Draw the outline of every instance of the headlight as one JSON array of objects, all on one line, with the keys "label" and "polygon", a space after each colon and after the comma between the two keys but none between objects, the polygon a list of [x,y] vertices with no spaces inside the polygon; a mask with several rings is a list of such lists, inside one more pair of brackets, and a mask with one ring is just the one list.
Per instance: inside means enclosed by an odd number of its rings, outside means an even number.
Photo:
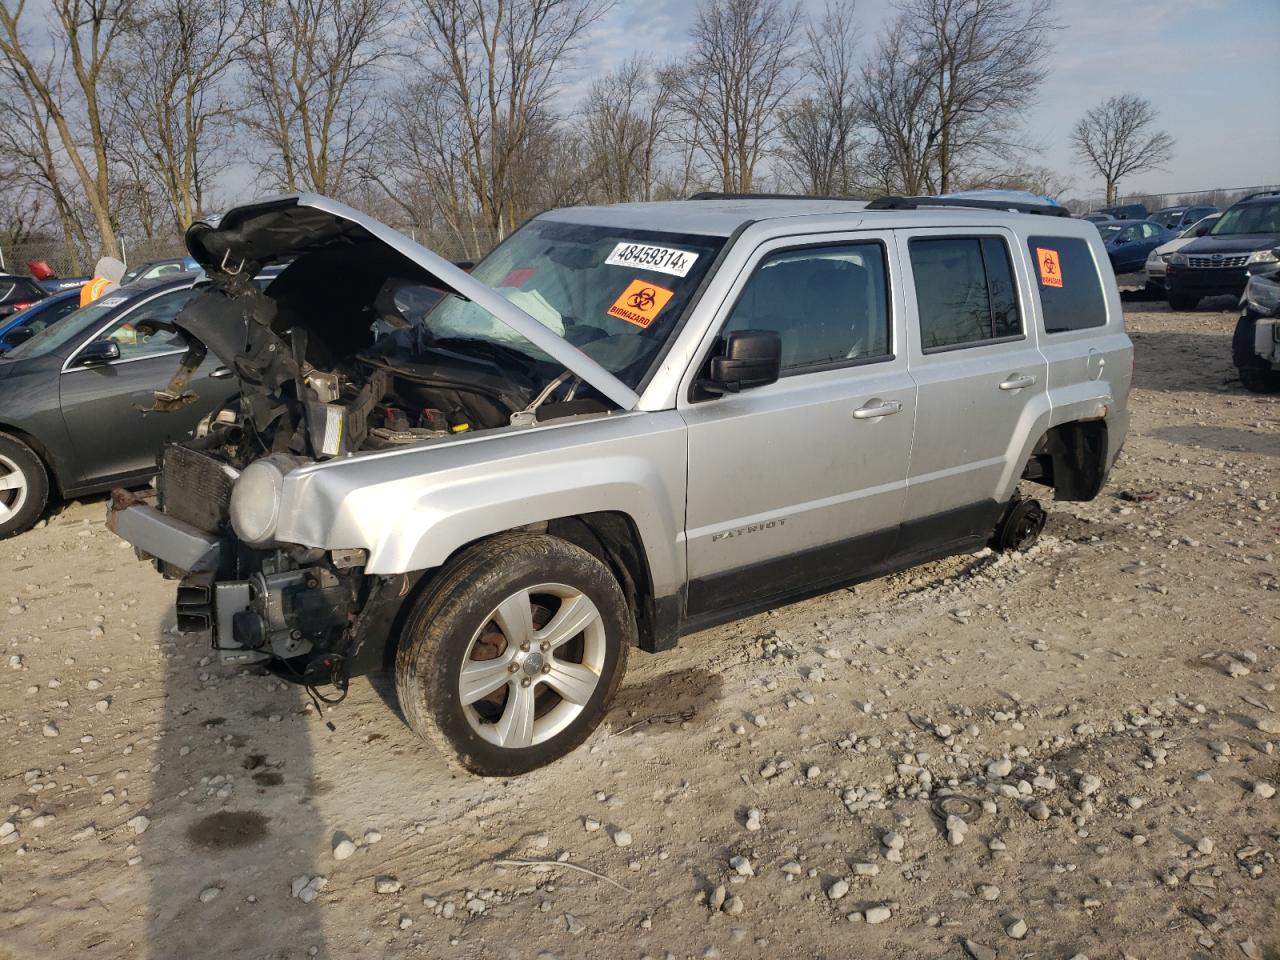
[{"label": "headlight", "polygon": [[1176,254],[1169,253],[1160,255],[1159,259],[1165,263],[1169,263]]},{"label": "headlight", "polygon": [[261,545],[271,541],[278,525],[284,478],[287,473],[299,464],[298,459],[285,455],[273,455],[250,464],[243,472],[233,487],[230,504],[230,517],[233,529],[241,540],[251,545]]},{"label": "headlight", "polygon": [[1246,265],[1260,263],[1273,263],[1277,262],[1277,257],[1274,250],[1261,250],[1251,254],[1246,262]]},{"label": "headlight", "polygon": [[1173,253],[1166,258],[1166,263],[1178,266],[1187,266],[1187,256],[1182,253]]}]

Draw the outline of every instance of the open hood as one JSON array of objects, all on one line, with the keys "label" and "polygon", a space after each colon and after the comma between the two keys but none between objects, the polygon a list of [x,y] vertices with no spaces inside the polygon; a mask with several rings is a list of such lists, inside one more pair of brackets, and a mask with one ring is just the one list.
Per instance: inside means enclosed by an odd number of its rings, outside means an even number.
[{"label": "open hood", "polygon": [[638,395],[607,370],[494,290],[449,261],[386,225],[342,203],[317,194],[298,193],[241,206],[192,225],[185,236],[189,252],[211,276],[245,273],[251,276],[267,266],[319,251],[332,251],[376,241],[415,264],[435,284],[477,304],[626,411],[636,407]]}]

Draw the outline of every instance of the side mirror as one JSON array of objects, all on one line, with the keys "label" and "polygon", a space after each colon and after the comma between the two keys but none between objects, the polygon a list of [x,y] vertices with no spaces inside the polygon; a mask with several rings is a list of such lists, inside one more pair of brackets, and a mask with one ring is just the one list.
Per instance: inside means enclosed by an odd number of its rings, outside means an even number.
[{"label": "side mirror", "polygon": [[1209,231],[1210,227],[1206,226],[1201,226],[1194,231],[1194,236],[1199,237],[1205,236]]},{"label": "side mirror", "polygon": [[119,359],[121,355],[119,347],[116,342],[108,340],[101,340],[92,342],[84,347],[76,357],[78,365],[85,366],[92,366],[104,364]]},{"label": "side mirror", "polygon": [[722,354],[713,358],[710,363],[709,377],[698,380],[698,386],[711,394],[733,393],[773,383],[779,378],[781,361],[781,341],[777,332],[763,330],[734,331],[727,336]]},{"label": "side mirror", "polygon": [[12,331],[4,337],[10,347],[14,347],[32,338],[36,331],[30,327],[26,326]]}]

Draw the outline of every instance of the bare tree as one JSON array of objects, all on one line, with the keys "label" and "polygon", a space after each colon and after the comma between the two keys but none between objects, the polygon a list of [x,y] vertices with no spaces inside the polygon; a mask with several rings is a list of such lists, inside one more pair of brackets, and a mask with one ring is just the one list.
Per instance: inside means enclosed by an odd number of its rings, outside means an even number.
[{"label": "bare tree", "polygon": [[908,48],[906,37],[901,30],[891,28],[882,34],[870,59],[864,64],[857,96],[860,115],[870,131],[871,141],[865,164],[875,185],[884,192],[917,195],[929,192],[936,155],[938,132],[929,77]]},{"label": "bare tree", "polygon": [[659,174],[658,163],[670,106],[670,73],[655,67],[651,58],[637,55],[593,83],[584,101],[582,126],[588,158],[588,173],[600,198],[606,202],[652,199]]},{"label": "bare tree", "polygon": [[801,191],[821,195],[847,194],[853,187],[852,153],[855,149],[858,109],[855,97],[856,78],[854,60],[858,37],[853,0],[828,3],[822,20],[809,23],[806,32],[808,47],[801,64],[812,79],[812,89],[783,111],[779,132],[780,142],[779,157],[784,180]]},{"label": "bare tree", "polygon": [[38,6],[34,15],[47,29],[47,36],[33,41],[26,29],[26,0],[0,0],[0,58],[14,75],[19,77],[56,133],[58,150],[71,168],[92,213],[103,252],[119,254],[113,221],[108,118],[110,110],[104,77],[121,34],[130,25],[138,0],[55,0]]},{"label": "bare tree", "polygon": [[250,129],[267,148],[266,172],[288,191],[305,189],[341,195],[360,162],[367,157],[381,121],[377,84],[382,68],[393,53],[389,27],[397,12],[396,0],[245,0],[245,27],[249,40],[244,52],[248,82],[244,107]]},{"label": "bare tree", "polygon": [[115,151],[121,163],[133,169],[135,182],[152,179],[163,195],[160,202],[169,207],[174,226],[180,231],[187,229],[204,206],[206,191],[213,177],[229,163],[213,148],[222,143],[233,112],[225,80],[236,64],[244,42],[241,32],[243,8],[238,0],[203,0],[195,5],[186,0],[147,0],[139,12],[136,28],[126,36],[125,55],[112,73],[125,135],[116,138]]},{"label": "bare tree", "polygon": [[1047,73],[1048,38],[1052,25],[1050,0],[905,0],[900,23],[921,70],[929,76],[937,134],[933,175],[939,192],[949,192],[966,164],[975,159],[1005,158],[1016,143],[1013,137]]},{"label": "bare tree", "polygon": [[81,252],[89,247],[87,232],[80,216],[84,205],[77,191],[74,171],[68,178],[64,163],[59,163],[58,134],[44,110],[40,99],[27,81],[24,73],[10,62],[4,64],[5,70],[0,76],[0,164],[5,172],[6,197],[11,189],[21,192],[27,188],[47,198],[61,230],[73,273],[81,270]]},{"label": "bare tree", "polygon": [[1116,201],[1118,182],[1126,176],[1159,168],[1172,157],[1174,141],[1170,135],[1155,128],[1157,112],[1148,100],[1132,93],[1111,97],[1086,112],[1071,129],[1070,141],[1080,159],[1088,163],[1105,182],[1107,202],[1112,205]]},{"label": "bare tree", "polygon": [[454,163],[469,202],[474,203],[480,220],[499,240],[526,214],[515,201],[513,178],[536,121],[551,116],[551,102],[590,28],[611,5],[611,0],[415,0],[422,26],[418,32],[433,78],[434,111],[444,122],[430,150],[440,159]]},{"label": "bare tree", "polygon": [[775,138],[781,107],[793,90],[798,79],[796,65],[800,53],[795,39],[801,23],[800,6],[787,4],[785,0],[703,0],[692,28],[692,52],[677,78],[673,99],[686,121],[686,135],[711,164],[724,191],[751,191],[756,170]]}]

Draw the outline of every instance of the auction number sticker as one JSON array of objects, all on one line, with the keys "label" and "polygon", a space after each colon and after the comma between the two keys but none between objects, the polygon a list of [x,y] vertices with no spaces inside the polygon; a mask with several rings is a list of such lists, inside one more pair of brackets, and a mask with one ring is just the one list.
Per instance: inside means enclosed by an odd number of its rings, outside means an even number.
[{"label": "auction number sticker", "polygon": [[656,271],[680,277],[685,277],[698,259],[698,254],[678,249],[652,245],[622,242],[617,244],[605,262],[607,264]]},{"label": "auction number sticker", "polygon": [[1043,286],[1059,288],[1063,287],[1063,281],[1059,256],[1056,250],[1036,247],[1036,254],[1039,267],[1040,282]]},{"label": "auction number sticker", "polygon": [[607,311],[607,315],[646,329],[674,294],[674,292],[639,279],[634,279]]}]

